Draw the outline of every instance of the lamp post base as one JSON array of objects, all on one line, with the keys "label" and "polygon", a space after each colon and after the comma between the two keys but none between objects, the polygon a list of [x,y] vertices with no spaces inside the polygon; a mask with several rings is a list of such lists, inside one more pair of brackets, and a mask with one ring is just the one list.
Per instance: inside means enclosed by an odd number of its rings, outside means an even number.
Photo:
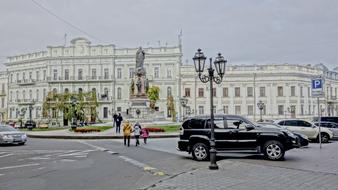
[{"label": "lamp post base", "polygon": [[211,170],[218,170],[219,168],[216,162],[216,150],[213,148],[211,148],[210,151],[210,160],[211,162],[209,168]]}]

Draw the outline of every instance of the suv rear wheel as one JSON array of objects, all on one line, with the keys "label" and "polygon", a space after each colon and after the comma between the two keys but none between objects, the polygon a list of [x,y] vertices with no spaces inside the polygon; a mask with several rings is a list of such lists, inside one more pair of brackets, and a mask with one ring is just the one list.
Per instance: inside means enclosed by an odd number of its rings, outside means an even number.
[{"label": "suv rear wheel", "polygon": [[[327,133],[323,133],[322,131],[321,136],[321,142],[324,143],[328,143],[330,139],[329,135]],[[319,143],[319,139],[317,137],[317,139]]]},{"label": "suv rear wheel", "polygon": [[265,157],[270,160],[282,160],[284,157],[285,151],[283,145],[278,141],[272,140],[265,143],[263,148],[264,154]]},{"label": "suv rear wheel", "polygon": [[203,143],[197,143],[193,145],[192,152],[192,156],[194,160],[200,161],[204,161],[208,160],[210,155],[209,154],[209,149],[207,145]]}]

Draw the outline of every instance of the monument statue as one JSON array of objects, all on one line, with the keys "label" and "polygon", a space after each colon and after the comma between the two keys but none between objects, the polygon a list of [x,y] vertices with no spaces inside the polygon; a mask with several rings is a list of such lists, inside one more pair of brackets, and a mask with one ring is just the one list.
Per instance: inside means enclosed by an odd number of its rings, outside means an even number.
[{"label": "monument statue", "polygon": [[138,78],[136,85],[137,86],[138,94],[142,94],[141,93],[142,82],[140,78]]},{"label": "monument statue", "polygon": [[136,53],[136,74],[139,76],[145,75],[145,70],[143,66],[144,65],[145,53],[143,49],[141,48],[143,47],[139,47],[139,48]]}]

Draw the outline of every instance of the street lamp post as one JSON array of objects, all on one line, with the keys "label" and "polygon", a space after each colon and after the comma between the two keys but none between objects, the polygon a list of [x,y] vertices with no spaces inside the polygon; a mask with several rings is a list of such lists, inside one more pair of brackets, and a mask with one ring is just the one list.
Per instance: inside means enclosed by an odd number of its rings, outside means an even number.
[{"label": "street lamp post", "polygon": [[33,110],[32,104],[29,104],[29,122],[27,126],[28,130],[32,130],[33,126],[32,119],[32,108]]},{"label": "street lamp post", "polygon": [[184,115],[185,109],[187,105],[188,99],[186,97],[182,97],[181,99],[180,97],[180,102],[183,108],[182,116],[182,120],[184,120]]},{"label": "street lamp post", "polygon": [[72,130],[75,130],[77,127],[77,116],[75,108],[77,103],[77,101],[76,97],[72,96],[71,98],[71,102],[73,110],[72,109],[73,113],[72,122],[71,126]]},{"label": "street lamp post", "polygon": [[198,50],[193,58],[195,69],[198,74],[199,79],[204,83],[210,82],[210,120],[211,124],[210,151],[210,164],[209,169],[213,170],[217,170],[218,166],[216,162],[216,152],[215,145],[214,124],[213,102],[213,82],[217,83],[215,84],[220,84],[225,73],[225,67],[227,62],[221,54],[219,53],[214,62],[214,64],[217,74],[217,76],[214,75],[214,71],[212,63],[212,58],[209,58],[210,62],[209,68],[207,69],[208,71],[208,75],[206,75],[202,74],[204,70],[205,62],[206,58],[200,48]]},{"label": "street lamp post", "polygon": [[264,109],[264,105],[265,105],[263,101],[262,103],[261,99],[257,104],[258,107],[260,111],[260,122],[264,121],[262,119],[262,110]]}]

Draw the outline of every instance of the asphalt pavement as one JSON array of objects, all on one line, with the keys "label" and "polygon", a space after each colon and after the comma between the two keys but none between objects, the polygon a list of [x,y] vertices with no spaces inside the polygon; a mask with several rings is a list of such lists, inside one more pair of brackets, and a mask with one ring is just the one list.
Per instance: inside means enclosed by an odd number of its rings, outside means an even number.
[{"label": "asphalt pavement", "polygon": [[69,189],[76,190],[82,190],[141,189],[152,185],[169,176],[174,176],[183,172],[190,171],[202,166],[193,161],[188,157],[180,156],[163,152],[151,150],[136,146],[125,147],[121,141],[101,140],[68,140],[46,139],[29,139],[26,145],[22,146],[0,146],[0,185],[1,189],[12,190],[43,190],[47,189],[52,190],[65,190]]},{"label": "asphalt pavement", "polygon": [[84,190],[139,189],[148,190],[177,189],[182,190],[189,189],[248,189],[252,190],[271,189],[297,189],[317,190],[328,189],[333,190],[338,189],[338,142],[326,143],[321,150],[318,144],[310,144],[308,148],[294,149],[287,152],[284,161],[272,161],[264,160],[262,156],[235,154],[219,154],[217,158],[220,169],[212,172],[208,168],[209,162],[197,162],[192,160],[190,155],[176,150],[177,138],[166,138],[164,139],[148,139],[148,145],[141,142],[141,146],[136,147],[134,138],[130,147],[125,147],[121,139],[103,140],[69,140],[47,139],[29,139],[25,146],[0,146],[0,189],[17,190],[40,190],[44,189],[55,190]]}]

